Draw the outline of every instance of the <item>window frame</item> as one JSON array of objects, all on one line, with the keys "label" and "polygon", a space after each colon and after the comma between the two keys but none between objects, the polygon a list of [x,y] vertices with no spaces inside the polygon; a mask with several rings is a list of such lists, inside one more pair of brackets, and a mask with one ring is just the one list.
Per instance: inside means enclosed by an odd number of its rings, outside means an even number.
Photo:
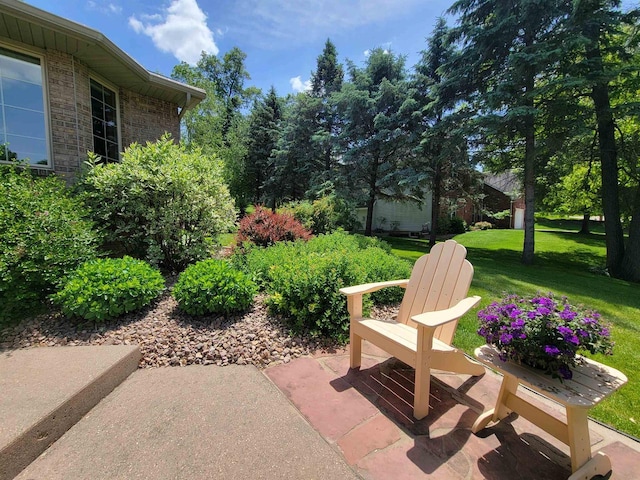
[{"label": "window frame", "polygon": [[100,76],[90,71],[88,81],[89,101],[91,124],[91,141],[92,139],[91,151],[94,151],[95,147],[94,137],[95,137],[93,126],[93,110],[91,90],[91,80],[99,84],[104,88],[105,87],[114,92],[115,97],[116,117],[116,125],[117,143],[118,155],[117,162],[121,162],[122,146],[121,121],[120,110],[120,99],[119,88],[112,83],[105,80]]},{"label": "window frame", "polygon": [[[46,165],[42,164],[33,164],[29,162],[28,165],[31,169],[42,170],[55,170],[54,159],[52,145],[52,136],[50,116],[48,80],[46,56],[44,52],[39,49],[34,48],[32,49],[6,41],[0,41],[0,47],[6,50],[13,51],[19,54],[31,57],[39,60],[39,64],[41,72],[42,82],[43,110],[44,119],[45,149],[47,156],[48,163]],[[16,163],[13,161],[0,159],[0,164],[11,164]]]}]

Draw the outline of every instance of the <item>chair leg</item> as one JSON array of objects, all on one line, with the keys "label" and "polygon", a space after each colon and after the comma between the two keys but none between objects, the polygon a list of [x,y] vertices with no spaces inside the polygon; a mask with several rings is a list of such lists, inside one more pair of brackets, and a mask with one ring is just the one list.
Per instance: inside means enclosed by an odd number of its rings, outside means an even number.
[{"label": "chair leg", "polygon": [[418,327],[416,356],[415,375],[414,408],[414,417],[419,420],[427,416],[429,412],[430,380],[430,374],[432,363],[432,345],[434,329],[422,328]]},{"label": "chair leg", "polygon": [[428,415],[429,411],[430,381],[430,368],[418,362],[415,371],[415,381],[414,404],[414,417],[418,420],[420,420]]},{"label": "chair leg", "polygon": [[360,368],[361,364],[362,338],[351,331],[350,332],[350,368]]}]

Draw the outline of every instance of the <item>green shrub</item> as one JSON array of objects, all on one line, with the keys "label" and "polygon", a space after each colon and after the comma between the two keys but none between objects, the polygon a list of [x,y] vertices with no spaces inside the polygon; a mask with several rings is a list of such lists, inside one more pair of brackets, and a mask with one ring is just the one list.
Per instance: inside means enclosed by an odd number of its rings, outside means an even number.
[{"label": "green shrub", "polygon": [[[349,317],[346,307],[346,297],[339,293],[341,287],[370,282],[407,278],[411,268],[407,262],[392,255],[376,245],[388,245],[376,239],[337,232],[329,235],[321,235],[306,242],[296,242],[280,243],[267,248],[252,248],[243,255],[234,255],[233,262],[255,278],[261,287],[270,294],[267,303],[272,313],[280,314],[289,319],[291,327],[296,331],[307,330],[313,334],[329,336],[339,341],[347,341]],[[364,306],[366,311],[372,303],[393,303],[402,299],[403,289],[384,289],[364,298]]]},{"label": "green shrub", "polygon": [[293,241],[298,239],[307,240],[311,238],[311,233],[298,221],[289,214],[279,213],[275,213],[257,205],[254,212],[244,217],[239,223],[238,230],[237,240],[239,244],[247,242],[264,247],[283,241]]},{"label": "green shrub", "polygon": [[59,292],[52,296],[54,303],[59,304],[64,314],[71,317],[77,317],[93,321],[102,321],[118,317],[123,314],[137,310],[147,305],[154,299],[160,295],[164,289],[164,279],[158,270],[152,267],[148,263],[126,256],[118,259],[97,259],[86,262],[70,275],[63,287]]},{"label": "green shrub", "polygon": [[458,234],[465,233],[467,225],[463,219],[459,217],[441,217],[438,221],[438,225],[437,234]]},{"label": "green shrub", "polygon": [[173,295],[182,310],[193,315],[202,315],[210,313],[230,313],[245,310],[250,306],[257,291],[256,285],[243,273],[231,267],[229,263],[223,260],[208,259],[187,267],[181,274],[173,290]]},{"label": "green shrub", "polygon": [[107,245],[116,253],[122,253],[145,259],[169,271],[180,271],[193,262],[210,256],[218,234],[229,231],[235,220],[233,202],[223,181],[221,161],[203,155],[200,150],[174,144],[167,134],[155,143],[148,143],[144,146],[134,144],[124,151],[121,163],[99,164],[89,161],[89,167],[80,180],[79,187],[97,222],[106,232]]},{"label": "green shrub", "polygon": [[96,256],[97,234],[93,229],[92,223],[86,220],[87,210],[80,201],[70,195],[63,181],[53,176],[33,178],[29,170],[11,166],[0,166],[0,325],[16,319],[33,309],[52,292],[63,278],[83,262]]},{"label": "green shrub", "polygon": [[[271,294],[267,301],[271,313],[283,315],[288,320],[291,327],[295,332],[307,330],[313,335],[320,335],[330,337],[340,342],[347,342],[349,334],[349,317],[346,305],[346,297],[339,293],[340,288],[366,282],[365,270],[350,257],[336,252],[323,254],[312,253],[291,258],[287,264],[273,265],[270,271],[270,280],[269,290]],[[364,302],[365,311],[370,308],[371,300],[367,298]]]},{"label": "green shrub", "polygon": [[[366,282],[375,282],[409,278],[411,273],[412,267],[410,263],[386,252],[378,248],[367,248],[354,254],[353,261],[364,268],[366,275]],[[402,300],[405,290],[399,287],[390,287],[371,293],[373,303],[377,305],[388,305],[398,303]]]},{"label": "green shrub", "polygon": [[480,221],[482,222],[477,222],[472,226],[473,230],[483,230],[492,229],[493,225],[489,222],[485,221]]},{"label": "green shrub", "polygon": [[372,248],[377,248],[388,254],[391,254],[391,245],[375,237],[369,237],[349,234],[343,231],[338,231],[331,234],[317,236],[306,242],[281,242],[266,248],[257,248],[251,245],[245,244],[243,249],[237,250],[232,257],[231,261],[236,268],[240,269],[251,276],[261,289],[266,290],[271,279],[270,274],[272,265],[286,264],[291,257],[316,253],[338,252],[343,255],[350,255],[361,250]]},{"label": "green shrub", "polygon": [[280,209],[279,212],[288,213],[302,223],[304,227],[308,229],[316,235],[334,232],[339,229],[352,230],[356,228],[357,224],[357,219],[354,214],[354,207],[346,201],[332,194],[321,197],[313,201],[306,200],[297,202],[293,202]]}]

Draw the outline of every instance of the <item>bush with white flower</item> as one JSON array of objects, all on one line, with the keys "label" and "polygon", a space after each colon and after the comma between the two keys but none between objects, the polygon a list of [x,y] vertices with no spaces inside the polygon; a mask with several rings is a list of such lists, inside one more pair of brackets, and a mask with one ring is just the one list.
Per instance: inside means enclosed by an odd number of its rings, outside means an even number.
[{"label": "bush with white flower", "polygon": [[558,300],[551,294],[529,297],[520,297],[516,295],[509,295],[499,302],[494,302],[477,313],[480,323],[478,332],[487,342],[497,348],[503,361],[509,360],[539,368],[556,378],[567,379],[573,378],[570,367],[575,367],[581,359],[575,355],[580,351],[594,353],[612,354],[613,341],[611,341],[609,325],[603,324],[599,313],[570,304],[566,297]]}]

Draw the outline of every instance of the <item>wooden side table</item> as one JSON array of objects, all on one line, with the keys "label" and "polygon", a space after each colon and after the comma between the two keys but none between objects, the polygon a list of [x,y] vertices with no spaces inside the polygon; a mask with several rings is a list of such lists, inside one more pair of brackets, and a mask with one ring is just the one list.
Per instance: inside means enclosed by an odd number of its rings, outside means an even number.
[{"label": "wooden side table", "polygon": [[[475,350],[475,356],[481,363],[504,374],[495,407],[485,412],[477,419],[472,428],[473,433],[480,431],[491,422],[496,422],[515,412],[533,423],[570,447],[572,475],[568,479],[573,480],[581,479],[588,480],[597,475],[606,475],[611,469],[610,459],[603,453],[599,452],[592,456],[587,415],[589,409],[614,392],[628,381],[626,376],[617,370],[586,358],[584,363],[573,370],[573,378],[562,382],[534,369],[507,361],[500,360],[498,352],[493,346],[484,345]],[[516,394],[519,385],[523,385],[566,407],[566,423],[535,406]]]}]

